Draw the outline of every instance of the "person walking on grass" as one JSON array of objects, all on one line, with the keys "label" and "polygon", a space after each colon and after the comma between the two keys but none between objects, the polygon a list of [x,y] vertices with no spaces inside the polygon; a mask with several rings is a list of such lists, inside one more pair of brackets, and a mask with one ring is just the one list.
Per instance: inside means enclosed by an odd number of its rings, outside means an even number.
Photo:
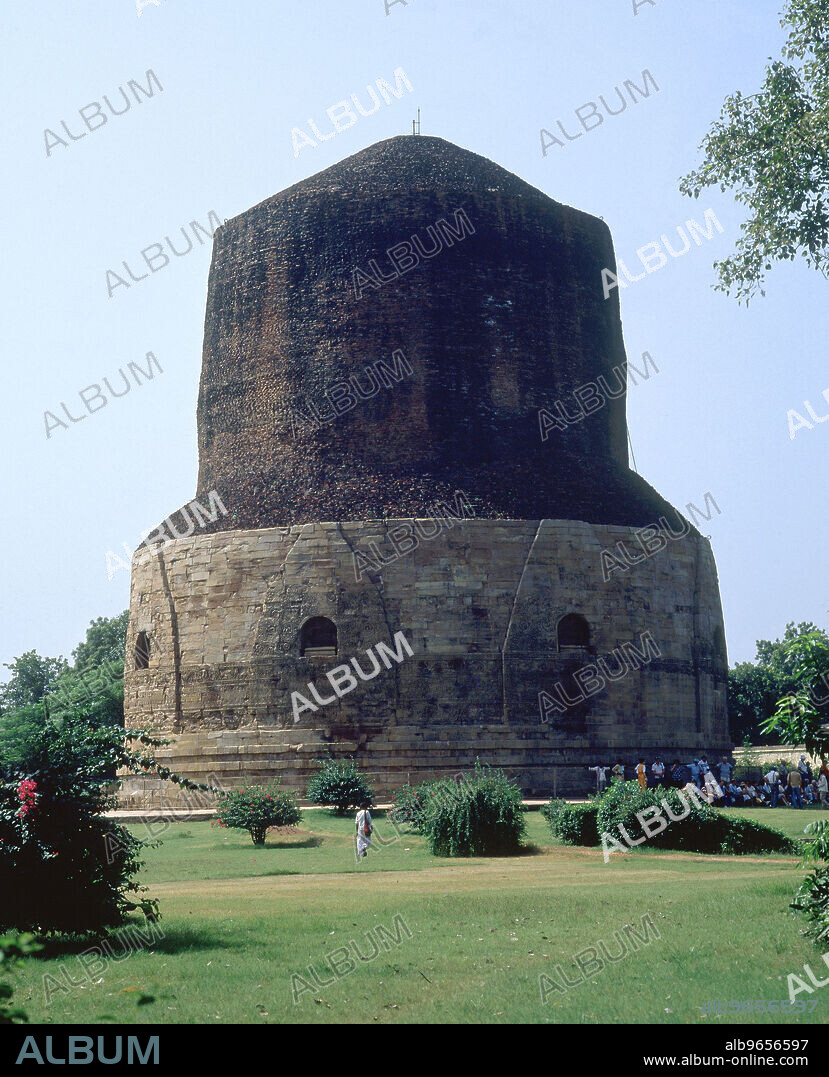
[{"label": "person walking on grass", "polygon": [[367,849],[371,844],[370,837],[373,831],[371,815],[368,808],[358,810],[355,822],[356,828],[357,858],[364,858],[367,854]]}]

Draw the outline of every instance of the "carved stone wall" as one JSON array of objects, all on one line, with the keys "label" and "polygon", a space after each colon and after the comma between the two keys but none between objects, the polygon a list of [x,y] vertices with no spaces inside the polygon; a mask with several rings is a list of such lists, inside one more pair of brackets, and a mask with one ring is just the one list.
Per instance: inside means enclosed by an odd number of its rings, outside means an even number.
[{"label": "carved stone wall", "polygon": [[[384,795],[408,781],[466,770],[479,759],[507,768],[529,795],[584,791],[588,764],[620,757],[633,764],[639,752],[687,755],[697,749],[718,752],[730,746],[726,723],[726,664],[716,572],[708,541],[694,534],[670,541],[664,550],[604,582],[600,553],[621,542],[638,549],[632,529],[567,521],[421,521],[420,532],[436,536],[397,558],[390,530],[400,548],[401,520],[314,524],[193,536],[152,555],[135,554],[124,700],[130,726],[149,726],[175,738],[169,764],[197,781],[212,776],[226,784],[278,778],[303,794],[309,773],[323,751],[354,754]],[[404,657],[337,699],[326,672],[355,658],[365,674],[374,670],[367,652],[383,641]],[[315,615],[330,618],[337,627],[337,657],[301,657],[300,628]],[[586,649],[559,650],[556,625],[569,612],[583,616],[591,628]],[[122,801],[149,806],[162,792],[154,784],[136,779],[127,783]],[[354,553],[373,549],[388,562],[380,573],[355,570]],[[291,693],[298,692],[315,705],[309,682],[328,703],[294,717]],[[138,670],[131,657],[139,631],[150,639],[150,667]],[[567,687],[565,714],[539,705],[539,693],[555,698],[558,683]],[[594,694],[590,666],[617,676]],[[414,654],[408,656],[393,641],[401,631]],[[164,803],[172,803],[177,787],[165,786]]]}]

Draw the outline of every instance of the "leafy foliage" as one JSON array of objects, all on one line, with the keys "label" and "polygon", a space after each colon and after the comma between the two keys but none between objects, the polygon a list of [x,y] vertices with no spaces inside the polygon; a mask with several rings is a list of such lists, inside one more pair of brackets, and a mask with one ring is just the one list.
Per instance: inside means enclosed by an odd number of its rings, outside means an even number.
[{"label": "leafy foliage", "polygon": [[[27,956],[39,951],[43,948],[30,933],[14,933],[0,935],[0,971],[9,972]],[[9,980],[1,980],[0,985],[0,1025],[25,1023],[29,1020],[24,1010],[14,1008],[12,1003],[13,987]]]},{"label": "leafy foliage", "polygon": [[564,801],[553,799],[540,810],[547,820],[554,835],[565,845],[582,846],[594,846],[599,844],[597,821],[598,804],[595,799],[582,804],[569,804]]},{"label": "leafy foliage", "polygon": [[72,652],[74,663],[73,669],[77,673],[83,673],[110,664],[120,663],[122,667],[125,659],[125,642],[130,610],[124,610],[121,614],[113,618],[99,617],[90,622],[85,639]]},{"label": "leafy foliage", "polygon": [[779,731],[763,725],[776,713],[778,699],[798,689],[798,677],[792,648],[797,640],[816,633],[824,641],[829,651],[829,636],[811,623],[789,623],[782,638],[774,641],[757,640],[755,663],[745,662],[736,664],[728,672],[728,709],[730,730],[733,737],[740,740],[749,739],[752,744],[775,743],[779,738]]},{"label": "leafy foliage", "polygon": [[83,709],[78,708],[61,718],[45,718],[15,742],[14,754],[0,756],[0,930],[14,929],[45,934],[52,932],[96,932],[122,922],[129,912],[141,908],[151,919],[158,916],[156,901],[140,895],[146,890],[132,879],[141,867],[140,852],[147,844],[102,815],[116,806],[114,777],[119,767],[138,774],[151,773],[188,788],[207,789],[170,772],[151,756],[151,749],[167,744],[139,731],[125,733],[116,726],[95,726]]},{"label": "leafy foliage", "polygon": [[733,776],[736,781],[748,780],[755,781],[762,780],[763,768],[755,751],[750,738],[746,735],[743,742],[740,762],[734,766]]},{"label": "leafy foliage", "polygon": [[829,866],[823,865],[814,869],[802,882],[791,905],[794,910],[803,914],[807,922],[806,934],[812,937],[816,942],[825,944],[829,938]]},{"label": "leafy foliage", "polygon": [[734,197],[749,208],[751,215],[741,227],[742,234],[731,257],[716,264],[719,280],[717,288],[747,302],[761,289],[765,275],[775,261],[801,258],[826,276],[829,265],[829,32],[829,0],[787,0],[780,24],[790,31],[780,59],[770,62],[760,91],[747,97],[738,91],[725,100],[720,116],[703,141],[704,163],[679,181],[681,192],[697,198],[703,189],[714,186],[731,191]]},{"label": "leafy foliage", "polygon": [[347,815],[352,808],[369,808],[373,801],[373,792],[367,777],[360,773],[354,760],[336,761],[330,757],[320,761],[320,769],[310,780],[307,792],[308,799],[314,803],[326,806],[331,806],[335,815]]},{"label": "leafy foliage", "polygon": [[440,856],[507,855],[518,851],[526,826],[521,801],[521,790],[501,771],[476,762],[472,776],[461,782],[446,779],[432,783],[425,804],[422,829],[431,853]]},{"label": "leafy foliage", "polygon": [[411,831],[418,834],[422,833],[425,820],[425,814],[426,802],[434,783],[425,782],[417,786],[407,785],[396,791],[392,797],[392,805],[389,811],[388,818],[394,825],[408,824]]},{"label": "leafy foliage", "polygon": [[793,638],[785,644],[785,658],[790,664],[794,686],[779,702],[776,710],[763,725],[763,732],[778,731],[785,743],[793,745],[804,744],[808,753],[818,756],[824,763],[829,755],[829,647],[829,639],[825,633],[815,630]]},{"label": "leafy foliage", "polygon": [[[800,847],[785,835],[756,821],[727,815],[687,794],[681,796],[677,789],[641,789],[638,782],[615,783],[587,804],[569,804],[554,800],[542,810],[554,834],[566,845],[599,845],[604,834],[627,847],[625,832],[633,843],[644,837],[649,847],[718,854],[740,854],[766,852],[795,853]],[[643,814],[646,822],[657,818],[654,807],[658,807],[661,816],[669,822],[666,828],[648,837],[637,814]]]},{"label": "leafy foliage", "polygon": [[805,828],[804,832],[807,836],[807,840],[803,843],[802,854],[804,863],[823,862],[829,861],[829,820],[823,819],[818,819],[809,823]]},{"label": "leafy foliage", "polygon": [[775,829],[767,826],[754,819],[748,819],[740,817],[728,817],[728,826],[718,851],[725,854],[738,855],[753,853],[764,853],[777,852],[789,855],[799,853],[801,848],[799,844]]},{"label": "leafy foliage", "polygon": [[442,796],[454,801],[457,791],[457,781],[453,779],[446,779],[442,781],[427,781],[416,786],[406,785],[392,795],[392,806],[389,812],[389,820],[395,824],[408,823],[411,831],[420,834],[424,834],[428,802]]},{"label": "leafy foliage", "polygon": [[75,705],[83,705],[96,723],[123,725],[123,677],[128,610],[113,618],[99,617],[90,623],[85,639],[73,651],[74,665],[69,666],[63,658],[54,659],[41,657],[35,650],[27,652],[6,666],[12,671],[9,681],[0,688],[0,737],[6,726],[26,725],[31,719],[30,708],[39,707],[45,701],[50,713],[61,715]]},{"label": "leafy foliage", "polygon": [[[741,854],[767,852],[794,853],[799,848],[792,840],[779,832],[758,822],[727,815],[703,802],[692,794],[680,794],[679,790],[640,789],[638,783],[629,782],[614,787],[602,797],[598,813],[598,829],[600,834],[607,833],[618,840],[622,826],[633,842],[644,836],[651,847],[717,854]],[[648,838],[637,815],[653,806],[658,806],[670,824],[663,830]]]},{"label": "leafy foliage", "polygon": [[250,786],[222,793],[217,805],[218,824],[223,827],[244,829],[250,833],[254,845],[264,845],[267,830],[272,827],[291,826],[299,823],[301,815],[296,796],[280,789],[275,781],[266,787]]},{"label": "leafy foliage", "polygon": [[34,649],[16,658],[10,663],[5,663],[5,667],[11,671],[11,676],[8,682],[0,687],[0,714],[19,708],[39,704],[45,695],[56,689],[60,676],[69,668],[64,658],[54,659],[40,656]]}]

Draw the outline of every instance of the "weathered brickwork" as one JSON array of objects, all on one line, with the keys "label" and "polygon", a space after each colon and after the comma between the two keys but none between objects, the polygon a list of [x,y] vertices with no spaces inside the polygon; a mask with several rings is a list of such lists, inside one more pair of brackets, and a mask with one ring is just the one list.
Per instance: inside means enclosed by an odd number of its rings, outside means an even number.
[{"label": "weathered brickwork", "polygon": [[[617,293],[605,301],[600,272],[616,265],[605,222],[555,201],[490,161],[438,138],[410,137],[383,141],[257,205],[216,230],[210,275],[198,411],[199,501],[217,490],[227,511],[195,524],[182,515],[174,544],[134,559],[124,696],[128,724],[170,734],[169,763],[190,778],[236,783],[278,778],[300,792],[322,753],[355,754],[384,796],[405,782],[467,769],[478,759],[505,767],[529,794],[583,792],[590,762],[727,749],[725,647],[716,571],[708,542],[629,466],[623,388],[594,407],[599,378],[615,388],[627,369]],[[329,392],[399,351],[407,357],[407,374],[316,428],[296,428],[295,413],[320,409]],[[414,653],[296,721],[291,693],[333,698],[326,672],[353,659],[371,672],[368,650],[402,632]],[[635,530],[659,522],[686,537],[604,582],[599,552],[622,542],[636,550]],[[302,656],[302,625],[321,616],[337,625],[336,657]],[[560,423],[542,440],[538,416],[579,393],[592,402],[581,420]],[[132,778],[122,790],[126,804],[175,803],[176,788]],[[559,649],[558,625],[566,614],[579,614],[590,626],[587,646]],[[394,273],[388,252],[418,234],[426,252],[414,268]],[[416,519],[430,538],[398,557],[393,530]],[[627,672],[619,668],[618,647],[641,645],[648,632],[657,652]],[[456,506],[459,490],[470,510],[450,527],[435,524],[436,502]],[[620,674],[588,690],[583,667],[602,661]],[[373,264],[388,278],[382,285],[354,289],[354,273]],[[357,577],[353,556],[373,549],[386,564]],[[538,693],[568,692],[565,713],[542,711]],[[459,230],[453,242],[436,241],[441,220]],[[133,654],[149,640],[147,669]]]},{"label": "weathered brickwork", "polygon": [[[208,526],[211,530],[247,529],[326,520],[428,517],[435,501],[465,490],[481,518],[562,518],[642,527],[675,510],[628,466],[624,392],[570,427],[539,436],[538,410],[566,400],[573,415],[573,391],[603,376],[613,389],[626,362],[617,291],[605,300],[600,271],[616,265],[606,222],[555,201],[491,161],[432,136],[381,141],[235,217],[216,231],[209,282],[199,400],[199,496],[218,489],[230,511]],[[331,386],[364,377],[365,366],[403,351],[413,374],[322,427],[296,436],[290,410],[320,406]],[[374,263],[386,278],[394,274],[387,252],[417,235],[436,254],[381,287],[355,292],[353,273]],[[464,236],[449,246],[435,229],[441,220]],[[463,211],[475,233],[467,235],[457,213]]]}]

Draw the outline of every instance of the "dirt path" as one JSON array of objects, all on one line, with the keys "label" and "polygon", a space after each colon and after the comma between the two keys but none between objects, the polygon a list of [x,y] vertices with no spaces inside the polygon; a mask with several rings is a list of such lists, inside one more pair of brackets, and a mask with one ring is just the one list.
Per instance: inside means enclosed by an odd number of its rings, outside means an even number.
[{"label": "dirt path", "polygon": [[743,857],[725,860],[721,857],[697,857],[679,853],[662,855],[645,867],[642,861],[633,867],[634,854],[616,858],[605,866],[600,852],[556,849],[552,855],[474,862],[458,861],[451,866],[402,871],[280,875],[154,883],[151,890],[159,896],[202,896],[207,889],[218,898],[231,893],[239,897],[309,894],[341,897],[346,894],[389,893],[443,894],[480,889],[521,888],[571,889],[578,887],[604,887],[635,881],[643,885],[680,879],[677,870],[659,866],[662,861],[705,865],[716,864],[721,870],[715,873],[706,869],[700,872],[707,885],[741,879],[758,879],[757,865],[774,872],[792,872],[796,861]]}]

